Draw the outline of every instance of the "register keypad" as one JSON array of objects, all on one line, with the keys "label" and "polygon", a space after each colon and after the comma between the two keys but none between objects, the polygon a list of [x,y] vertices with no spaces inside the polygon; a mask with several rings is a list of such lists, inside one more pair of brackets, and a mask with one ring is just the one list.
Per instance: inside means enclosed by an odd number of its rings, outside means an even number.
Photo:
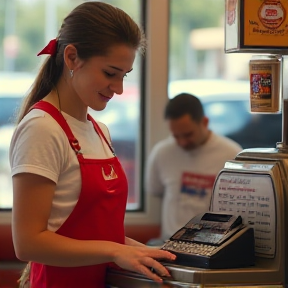
[{"label": "register keypad", "polygon": [[177,252],[191,254],[201,255],[205,256],[209,256],[213,255],[213,251],[219,247],[205,244],[195,243],[183,241],[178,241],[172,240],[174,241],[169,240],[163,245],[162,249]]}]

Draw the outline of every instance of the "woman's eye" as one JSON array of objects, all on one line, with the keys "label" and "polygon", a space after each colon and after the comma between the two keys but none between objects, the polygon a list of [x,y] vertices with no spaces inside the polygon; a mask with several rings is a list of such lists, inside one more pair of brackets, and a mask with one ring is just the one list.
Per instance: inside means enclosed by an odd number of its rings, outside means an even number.
[{"label": "woman's eye", "polygon": [[115,76],[115,73],[110,73],[106,71],[103,72],[109,77],[111,77]]},{"label": "woman's eye", "polygon": [[[116,73],[110,73],[106,71],[104,71],[105,75],[108,77],[115,77],[116,75]],[[129,76],[126,74],[124,74],[122,78],[123,80],[123,78]],[[120,75],[119,73],[119,77],[122,77]]]}]

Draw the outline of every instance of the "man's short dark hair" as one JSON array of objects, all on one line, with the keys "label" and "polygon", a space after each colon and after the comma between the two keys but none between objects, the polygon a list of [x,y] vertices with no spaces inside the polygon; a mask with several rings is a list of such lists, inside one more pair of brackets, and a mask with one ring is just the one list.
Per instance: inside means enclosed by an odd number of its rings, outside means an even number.
[{"label": "man's short dark hair", "polygon": [[165,119],[177,119],[187,114],[189,114],[194,121],[199,122],[201,121],[204,116],[204,112],[203,107],[199,99],[195,96],[191,94],[186,93],[182,93],[177,95],[173,98],[169,100],[166,106],[164,115]]}]

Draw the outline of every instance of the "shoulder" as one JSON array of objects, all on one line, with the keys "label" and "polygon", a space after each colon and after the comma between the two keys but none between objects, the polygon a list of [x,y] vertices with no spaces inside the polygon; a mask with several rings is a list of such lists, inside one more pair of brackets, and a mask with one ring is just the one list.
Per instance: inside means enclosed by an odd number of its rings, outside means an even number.
[{"label": "shoulder", "polygon": [[153,148],[152,151],[155,151],[165,153],[174,149],[177,147],[175,140],[170,136],[156,143]]},{"label": "shoulder", "polygon": [[243,150],[243,148],[238,143],[231,139],[227,137],[220,135],[218,135],[212,132],[211,139],[214,144],[222,150],[225,150],[235,152],[237,153]]},{"label": "shoulder", "polygon": [[66,140],[66,137],[63,130],[53,118],[47,113],[38,109],[34,109],[28,113],[21,121],[16,128],[13,136],[12,141],[20,138],[33,144],[33,146],[41,143],[42,145],[46,142],[52,142],[50,141],[57,142],[63,144],[63,141]]},{"label": "shoulder", "polygon": [[105,137],[110,144],[111,146],[112,144],[112,142],[109,130],[107,126],[103,123],[98,121],[96,121],[97,124],[103,133]]},{"label": "shoulder", "polygon": [[61,127],[50,115],[43,111],[34,109],[27,114],[21,121],[16,128],[12,137],[10,146],[9,155],[12,172],[14,174],[26,172],[41,175],[50,179],[55,182],[57,182],[58,177],[63,169],[66,169],[70,159],[70,152],[68,139]]},{"label": "shoulder", "polygon": [[111,139],[109,130],[107,126],[103,123],[98,121],[96,121],[98,125],[104,134],[107,139],[109,140]]},{"label": "shoulder", "polygon": [[160,141],[155,144],[152,149],[149,155],[149,158],[152,159],[156,160],[160,160],[162,161],[163,159],[170,158],[170,155],[174,155],[177,149],[179,149],[175,141],[172,137],[167,137],[167,138]]},{"label": "shoulder", "polygon": [[111,143],[111,138],[109,130],[107,126],[103,123],[99,121],[97,121],[89,112],[89,116],[94,120],[92,121],[95,121],[103,133],[107,140]]}]

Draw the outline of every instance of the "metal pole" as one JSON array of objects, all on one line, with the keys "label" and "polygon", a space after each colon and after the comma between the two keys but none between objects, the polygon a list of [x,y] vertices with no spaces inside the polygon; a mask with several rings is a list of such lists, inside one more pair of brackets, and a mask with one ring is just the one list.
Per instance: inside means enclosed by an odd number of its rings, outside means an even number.
[{"label": "metal pole", "polygon": [[288,56],[283,56],[282,61],[283,61],[282,68],[282,77],[281,81],[282,87],[282,142],[283,148],[284,148],[288,149],[288,123],[288,85],[287,81],[283,81],[286,80],[288,76]]}]

